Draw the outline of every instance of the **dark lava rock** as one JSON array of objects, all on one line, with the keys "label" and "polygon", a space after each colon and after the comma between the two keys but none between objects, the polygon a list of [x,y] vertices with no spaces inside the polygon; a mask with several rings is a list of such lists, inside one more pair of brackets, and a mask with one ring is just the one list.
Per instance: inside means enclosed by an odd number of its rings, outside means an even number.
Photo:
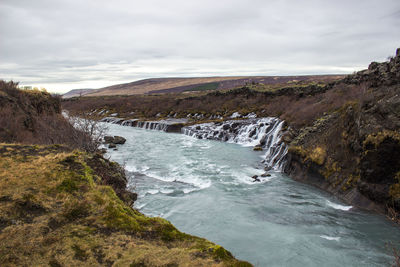
[{"label": "dark lava rock", "polygon": [[105,144],[109,143],[113,143],[114,139],[114,137],[110,136],[104,136],[104,143],[107,143]]},{"label": "dark lava rock", "polygon": [[235,129],[236,128],[239,126],[239,123],[236,122],[232,124],[231,127]]},{"label": "dark lava rock", "polygon": [[266,135],[262,137],[260,141],[258,146],[263,146],[267,143],[266,142],[267,135]]},{"label": "dark lava rock", "polygon": [[268,173],[265,173],[260,176],[262,177],[269,177],[272,175]]},{"label": "dark lava rock", "polygon": [[249,136],[250,138],[254,136],[256,134],[257,130],[255,129],[253,129],[249,134]]},{"label": "dark lava rock", "polygon": [[126,139],[120,136],[113,136],[115,137],[109,136],[105,136],[104,139],[104,143],[107,144],[111,144],[109,145],[113,144],[115,146],[109,147],[111,148],[115,147],[116,144],[124,144],[126,141]]},{"label": "dark lava rock", "polygon": [[114,140],[113,143],[116,144],[124,144],[126,141],[126,139],[120,136],[114,136]]},{"label": "dark lava rock", "polygon": [[108,147],[109,148],[116,148],[116,144],[112,143],[110,143]]}]

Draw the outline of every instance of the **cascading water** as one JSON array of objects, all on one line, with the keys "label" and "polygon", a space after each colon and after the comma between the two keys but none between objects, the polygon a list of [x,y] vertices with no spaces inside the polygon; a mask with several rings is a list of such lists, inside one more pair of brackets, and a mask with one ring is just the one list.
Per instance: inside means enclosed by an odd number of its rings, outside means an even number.
[{"label": "cascading water", "polygon": [[277,118],[268,117],[266,118],[239,120],[232,120],[215,123],[209,123],[199,124],[182,128],[182,133],[194,137],[201,139],[207,139],[216,140],[239,144],[245,146],[257,146],[265,150],[265,157],[264,162],[267,167],[280,171],[284,166],[284,158],[288,149],[285,143],[281,141],[282,133],[282,126],[284,125],[284,121],[282,121]]},{"label": "cascading water", "polygon": [[284,159],[288,149],[285,143],[281,141],[282,133],[282,128],[284,121],[272,117],[262,118],[251,118],[240,120],[230,120],[222,122],[218,122],[198,124],[191,126],[181,127],[189,120],[185,119],[169,119],[157,121],[140,121],[136,119],[125,120],[121,118],[111,117],[106,117],[100,121],[110,123],[152,130],[157,130],[167,132],[180,132],[199,139],[206,139],[222,141],[239,144],[245,146],[257,146],[261,148],[265,151],[265,156],[263,162],[268,168],[280,171],[283,169],[285,163]]},{"label": "cascading water", "polygon": [[111,123],[126,126],[136,127],[151,130],[157,130],[167,132],[180,132],[180,130],[183,125],[183,124],[188,122],[188,119],[171,119],[173,118],[163,120],[155,121],[141,121],[137,119],[132,119],[126,120],[122,118],[110,117],[106,117],[102,119],[99,121],[104,122]]}]

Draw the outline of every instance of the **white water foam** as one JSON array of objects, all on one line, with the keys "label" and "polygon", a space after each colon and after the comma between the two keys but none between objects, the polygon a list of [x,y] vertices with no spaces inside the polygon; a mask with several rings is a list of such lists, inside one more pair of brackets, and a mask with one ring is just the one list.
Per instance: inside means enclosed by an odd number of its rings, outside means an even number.
[{"label": "white water foam", "polygon": [[139,168],[133,165],[130,164],[125,166],[125,170],[129,171],[130,172],[136,172],[143,173],[149,170],[151,168],[148,166],[144,165],[139,167]]},{"label": "white water foam", "polygon": [[281,142],[282,132],[282,128],[285,123],[277,118],[267,117],[267,118],[225,121],[220,123],[206,123],[189,126],[182,128],[182,133],[194,137],[201,139],[207,139],[223,141],[230,143],[234,143],[249,147],[254,146],[259,146],[263,148],[264,152],[264,164],[276,170],[282,170],[284,166],[284,158],[287,153],[288,149],[285,143]]},{"label": "white water foam", "polygon": [[170,194],[174,192],[174,190],[172,189],[161,189],[160,192],[164,194]]},{"label": "white water foam", "polygon": [[155,189],[150,189],[152,190],[149,190],[146,192],[153,195],[159,193],[159,190]]},{"label": "white water foam", "polygon": [[330,202],[328,199],[326,202],[328,206],[329,206],[335,209],[344,211],[348,211],[353,207],[351,206],[346,206]]},{"label": "white water foam", "polygon": [[340,239],[340,237],[334,237],[323,235],[320,236],[320,237],[327,240],[334,241],[339,241]]}]

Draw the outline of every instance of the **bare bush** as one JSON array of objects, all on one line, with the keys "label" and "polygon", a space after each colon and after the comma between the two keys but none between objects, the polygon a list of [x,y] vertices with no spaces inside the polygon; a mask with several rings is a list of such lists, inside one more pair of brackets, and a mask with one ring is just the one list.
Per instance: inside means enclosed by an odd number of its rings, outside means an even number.
[{"label": "bare bush", "polygon": [[95,152],[98,148],[101,143],[104,136],[108,129],[106,125],[98,121],[97,118],[93,117],[89,112],[81,112],[77,113],[72,116],[65,115],[77,131],[74,131],[73,135],[73,139],[77,142],[80,147],[86,151],[91,152]]}]

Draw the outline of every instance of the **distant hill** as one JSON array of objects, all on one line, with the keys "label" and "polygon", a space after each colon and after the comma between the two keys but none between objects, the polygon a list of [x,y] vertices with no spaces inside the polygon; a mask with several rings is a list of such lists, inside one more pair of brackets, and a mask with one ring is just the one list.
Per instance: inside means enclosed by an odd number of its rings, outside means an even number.
[{"label": "distant hill", "polygon": [[[119,84],[94,90],[85,90],[81,95],[92,96],[119,95],[132,95],[143,94],[166,93],[192,91],[219,90],[230,89],[253,83],[268,84],[280,84],[285,83],[306,81],[313,82],[328,82],[340,79],[344,77],[344,75],[310,75],[306,76],[248,76],[226,77],[212,77],[190,78],[154,78],[141,80],[129,83]],[[62,96],[66,98],[75,96],[79,96],[79,92],[77,95],[73,90]]]},{"label": "distant hill", "polygon": [[73,97],[82,96],[87,94],[96,89],[74,89],[62,95],[62,98],[69,98]]}]

